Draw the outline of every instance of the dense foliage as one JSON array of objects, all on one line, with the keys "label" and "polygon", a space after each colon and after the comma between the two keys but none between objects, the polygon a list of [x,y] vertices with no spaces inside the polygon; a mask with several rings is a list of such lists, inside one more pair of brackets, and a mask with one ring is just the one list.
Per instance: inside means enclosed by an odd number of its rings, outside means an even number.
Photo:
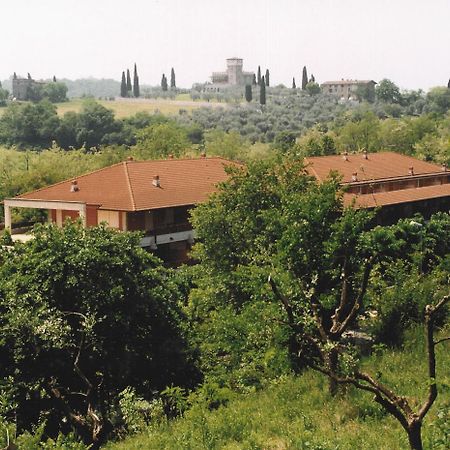
[{"label": "dense foliage", "polygon": [[73,430],[88,443],[93,442],[96,446],[122,422],[118,400],[120,392],[129,386],[148,399],[172,383],[181,386],[192,386],[197,377],[181,334],[179,305],[182,295],[173,273],[162,268],[157,259],[139,247],[139,236],[111,231],[101,227],[84,230],[78,225],[68,225],[63,229],[48,226],[36,228],[31,242],[1,252],[0,278],[0,378],[0,416],[2,421],[15,422],[18,430],[26,430],[43,421],[46,434],[52,436]]}]

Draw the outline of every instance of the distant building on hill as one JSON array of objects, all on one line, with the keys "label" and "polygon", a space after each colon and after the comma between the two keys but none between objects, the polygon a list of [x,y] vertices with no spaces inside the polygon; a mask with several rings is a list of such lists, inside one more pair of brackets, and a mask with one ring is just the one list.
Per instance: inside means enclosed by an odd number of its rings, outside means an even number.
[{"label": "distant building on hill", "polygon": [[321,84],[322,92],[336,95],[345,100],[358,100],[358,89],[374,89],[376,82],[372,80],[346,80],[342,79],[339,81],[327,81]]},{"label": "distant building on hill", "polygon": [[20,100],[24,101],[28,100],[33,99],[34,94],[33,93],[39,90],[41,86],[47,84],[43,81],[36,81],[29,76],[26,78],[18,78],[15,73],[12,82],[12,95],[16,100]]},{"label": "distant building on hill", "polygon": [[234,57],[226,59],[227,66],[227,70],[223,72],[212,72],[211,79],[212,84],[205,85],[205,90],[216,91],[220,91],[220,89],[232,86],[240,86],[251,85],[254,77],[254,72],[243,72],[243,59]]}]

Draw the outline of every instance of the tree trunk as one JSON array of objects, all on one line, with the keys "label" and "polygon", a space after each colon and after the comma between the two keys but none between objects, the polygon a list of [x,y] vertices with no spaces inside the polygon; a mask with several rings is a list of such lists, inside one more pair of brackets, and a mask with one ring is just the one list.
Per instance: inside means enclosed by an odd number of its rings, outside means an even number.
[{"label": "tree trunk", "polygon": [[421,435],[421,430],[422,422],[420,421],[415,421],[411,423],[410,423],[407,430],[409,442],[411,450],[423,450],[422,440]]},{"label": "tree trunk", "polygon": [[[327,356],[328,362],[327,360],[328,369],[329,369],[331,373],[336,374],[338,366],[338,354],[337,350],[333,348],[329,352]],[[329,392],[331,396],[335,396],[337,394],[338,390],[338,383],[334,378],[330,377],[329,380]]]}]

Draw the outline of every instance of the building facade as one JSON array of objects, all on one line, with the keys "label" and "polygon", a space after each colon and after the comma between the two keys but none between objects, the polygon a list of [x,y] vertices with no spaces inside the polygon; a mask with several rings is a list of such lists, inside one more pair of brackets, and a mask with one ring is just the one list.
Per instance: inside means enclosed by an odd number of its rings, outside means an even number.
[{"label": "building facade", "polygon": [[216,190],[216,185],[228,178],[225,167],[237,164],[221,158],[203,158],[196,159],[174,159],[154,161],[127,161],[44,188],[9,199],[4,199],[5,215],[5,227],[11,229],[11,208],[35,208],[48,210],[48,222],[62,226],[67,219],[75,220],[80,219],[84,226],[94,226],[104,223],[111,228],[123,231],[142,231],[141,245],[157,254],[170,265],[177,265],[187,261],[189,250],[195,238],[195,233],[189,221],[189,212],[194,206],[207,200],[210,194]]},{"label": "building facade", "polygon": [[16,100],[25,101],[33,98],[33,92],[39,89],[47,83],[40,81],[34,81],[31,77],[25,78],[19,78],[15,75],[12,80],[12,95]]},{"label": "building facade", "polygon": [[427,218],[439,211],[450,212],[450,172],[445,164],[441,166],[393,152],[369,153],[365,152],[357,154],[348,154],[305,158],[306,170],[319,181],[323,181],[333,172],[337,172],[342,178],[342,185],[344,189],[344,204],[358,208],[376,209],[379,223],[387,224],[396,222],[400,218],[411,217],[417,212]]},{"label": "building facade", "polygon": [[376,82],[372,80],[345,80],[343,79],[339,81],[327,81],[321,84],[322,92],[335,95],[344,100],[358,100],[358,92],[360,89],[369,90],[374,90]]}]

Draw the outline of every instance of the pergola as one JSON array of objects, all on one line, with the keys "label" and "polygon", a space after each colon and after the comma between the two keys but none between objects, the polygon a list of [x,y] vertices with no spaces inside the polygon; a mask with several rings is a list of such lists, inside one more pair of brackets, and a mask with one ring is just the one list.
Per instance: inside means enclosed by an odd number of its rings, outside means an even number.
[{"label": "pergola", "polygon": [[56,210],[77,211],[84,227],[86,227],[86,203],[77,201],[42,200],[10,198],[4,200],[5,229],[12,230],[11,213],[11,208],[30,208],[52,210]]}]

